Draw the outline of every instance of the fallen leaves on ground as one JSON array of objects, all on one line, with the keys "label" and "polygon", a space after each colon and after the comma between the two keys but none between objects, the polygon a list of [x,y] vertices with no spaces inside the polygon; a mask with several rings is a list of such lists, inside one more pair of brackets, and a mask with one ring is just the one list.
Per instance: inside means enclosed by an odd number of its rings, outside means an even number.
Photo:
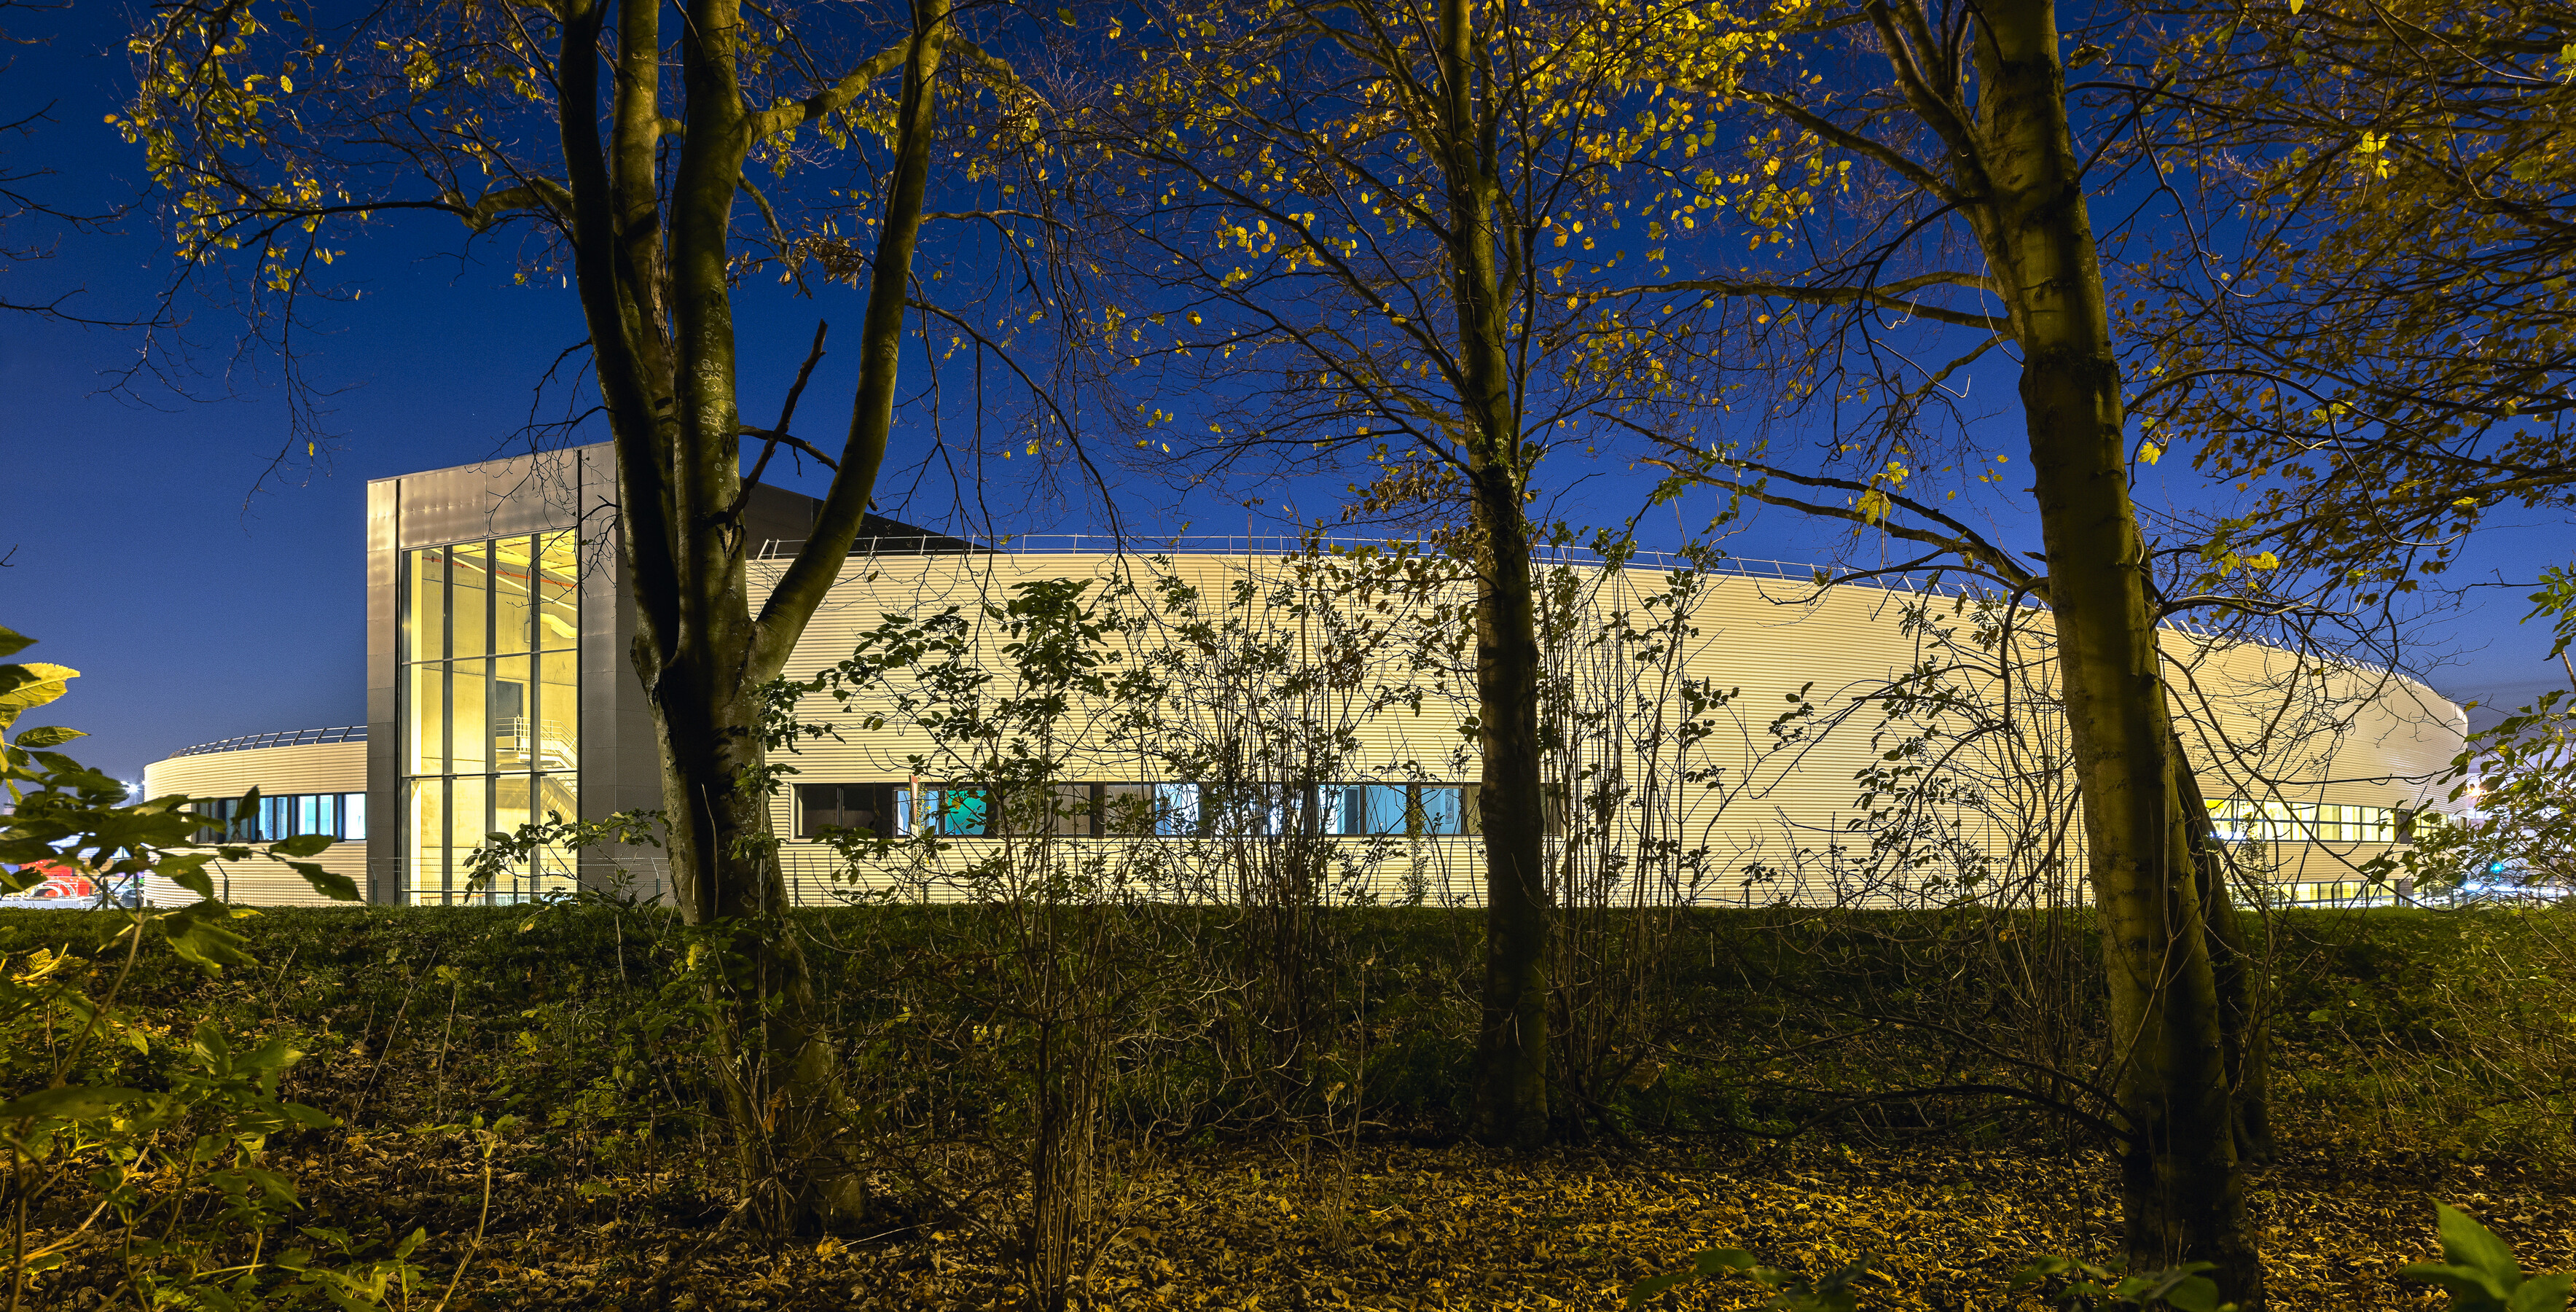
[{"label": "fallen leaves on ground", "polygon": [[[1702,1246],[1740,1247],[1809,1273],[1874,1254],[1863,1307],[2008,1309],[2007,1280],[2032,1253],[2105,1254],[2117,1235],[2112,1163],[2096,1154],[1853,1149],[1831,1145],[1723,1150],[1686,1143],[1512,1156],[1466,1147],[1366,1146],[1344,1153],[1215,1149],[1126,1162],[1103,1189],[1099,1249],[1086,1286],[1094,1307],[1194,1309],[1612,1309],[1634,1279],[1682,1266]],[[1006,1216],[964,1217],[878,1235],[771,1243],[669,1220],[631,1201],[621,1218],[572,1220],[597,1206],[552,1196],[571,1189],[496,1173],[491,1219],[477,1248],[471,1234],[483,1187],[479,1167],[461,1154],[442,1167],[415,1167],[387,1194],[381,1176],[323,1171],[335,1211],[429,1219],[434,1237],[423,1257],[441,1289],[473,1246],[452,1307],[589,1307],[709,1312],[812,1306],[934,1310],[1020,1307],[1024,1291],[1005,1253]],[[2395,1270],[2433,1254],[2432,1201],[2419,1172],[2370,1169],[2365,1158],[2324,1154],[2259,1176],[2252,1203],[2272,1273],[2275,1309],[2435,1308],[2439,1298],[2394,1284]],[[2484,1185],[2478,1175],[2458,1171],[2447,1200],[2478,1214],[2514,1245],[2530,1270],[2565,1270],[2576,1258],[2576,1194],[2528,1183]],[[1759,1306],[1759,1291],[1738,1285],[1684,1288],[1659,1306],[1732,1309]]]}]

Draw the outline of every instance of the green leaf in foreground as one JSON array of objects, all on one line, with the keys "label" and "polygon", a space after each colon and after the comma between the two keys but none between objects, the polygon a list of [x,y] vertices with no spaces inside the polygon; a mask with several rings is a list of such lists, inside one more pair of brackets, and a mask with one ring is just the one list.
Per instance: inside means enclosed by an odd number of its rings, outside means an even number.
[{"label": "green leaf in foreground", "polygon": [[0,1104],[0,1121],[16,1121],[29,1118],[78,1119],[101,1115],[119,1105],[149,1096],[140,1090],[110,1086],[67,1086],[41,1090]]},{"label": "green leaf in foreground", "polygon": [[2445,1262],[2413,1264],[2398,1273],[2399,1280],[2438,1284],[2450,1294],[2452,1312],[2564,1312],[2570,1296],[2571,1275],[2555,1274],[2526,1278],[2507,1244],[2468,1214],[2446,1205],[2436,1204]]},{"label": "green leaf in foreground", "polygon": [[1739,1249],[1711,1249],[1695,1253],[1691,1269],[1637,1281],[1628,1291],[1625,1304],[1629,1309],[1680,1284],[1742,1273],[1776,1294],[1763,1306],[1783,1312],[1855,1312],[1856,1296],[1850,1285],[1866,1272],[1874,1258],[1865,1256],[1811,1283],[1784,1269],[1764,1265],[1753,1254]]}]

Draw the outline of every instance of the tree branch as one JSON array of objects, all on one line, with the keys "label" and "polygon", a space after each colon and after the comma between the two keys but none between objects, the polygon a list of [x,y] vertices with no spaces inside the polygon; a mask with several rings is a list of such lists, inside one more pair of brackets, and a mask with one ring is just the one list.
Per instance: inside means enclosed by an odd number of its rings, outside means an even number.
[{"label": "tree branch", "polygon": [[812,454],[827,467],[837,470],[836,464],[801,440],[788,436],[793,413],[814,369],[823,356],[828,321],[819,321],[807,358],[801,366],[784,402],[779,420],[772,430],[761,430],[745,425],[743,434],[764,437],[765,441],[762,452],[743,484],[730,516],[739,526],[739,517],[748,500],[751,488],[756,485],[779,444],[786,443]]},{"label": "tree branch", "polygon": [[1992,292],[1993,280],[1973,274],[1925,274],[1885,287],[1817,287],[1786,283],[1716,279],[1694,279],[1643,285],[1619,292],[1595,294],[1593,300],[1691,290],[1736,297],[1767,296],[1820,305],[1871,304],[1916,317],[2003,335],[2013,331],[2009,318],[1948,309],[1910,299],[1902,293],[1933,285],[1959,285]]},{"label": "tree branch", "polygon": [[750,116],[748,140],[761,141],[824,117],[853,103],[874,81],[905,62],[914,41],[909,36],[868,59],[831,86],[803,100],[785,103]]}]

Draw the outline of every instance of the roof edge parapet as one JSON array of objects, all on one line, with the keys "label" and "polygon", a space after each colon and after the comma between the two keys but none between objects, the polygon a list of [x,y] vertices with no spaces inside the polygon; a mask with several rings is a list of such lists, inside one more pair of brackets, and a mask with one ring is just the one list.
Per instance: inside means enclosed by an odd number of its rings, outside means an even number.
[{"label": "roof edge parapet", "polygon": [[280,731],[235,737],[187,747],[172,753],[166,759],[281,746],[363,742],[367,737],[367,725],[355,725]]}]

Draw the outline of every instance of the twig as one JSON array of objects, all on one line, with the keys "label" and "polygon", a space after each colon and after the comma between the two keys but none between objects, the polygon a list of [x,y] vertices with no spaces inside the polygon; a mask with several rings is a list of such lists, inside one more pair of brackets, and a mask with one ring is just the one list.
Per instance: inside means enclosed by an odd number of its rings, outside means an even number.
[{"label": "twig", "polygon": [[452,1035],[453,1020],[461,993],[462,973],[451,973],[451,1000],[442,1029],[441,1047],[433,1063],[433,1071],[443,1076],[444,1058],[449,1048]]},{"label": "twig", "polygon": [[[365,1101],[381,1074],[382,1067],[389,1053],[395,1038],[408,1016],[408,1009],[422,976],[415,975],[393,1022],[389,1026],[387,1038],[381,1047],[367,1082],[362,1088],[348,1118],[353,1127],[357,1122]],[[429,962],[434,969],[438,954],[434,951]]]},{"label": "twig", "polygon": [[477,1227],[467,1252],[461,1260],[434,1312],[444,1312],[468,1266],[477,1254],[488,1224],[492,1175],[491,1154],[493,1145],[487,1142],[483,1175],[483,1199]]},{"label": "twig", "polygon": [[762,452],[744,483],[732,512],[738,515],[747,502],[751,486],[757,483],[779,444],[788,443],[814,456],[837,472],[837,466],[806,443],[788,435],[794,411],[814,369],[822,357],[828,322],[820,319],[808,354],[787,394],[778,423],[771,430],[759,430],[746,426],[743,433],[767,438]]},{"label": "twig", "polygon": [[[820,463],[837,473],[839,468],[837,462],[805,440],[782,432],[745,425],[742,430],[742,435],[762,438],[767,441],[788,446],[814,458]],[[760,466],[756,464],[754,473],[758,472]]]}]

